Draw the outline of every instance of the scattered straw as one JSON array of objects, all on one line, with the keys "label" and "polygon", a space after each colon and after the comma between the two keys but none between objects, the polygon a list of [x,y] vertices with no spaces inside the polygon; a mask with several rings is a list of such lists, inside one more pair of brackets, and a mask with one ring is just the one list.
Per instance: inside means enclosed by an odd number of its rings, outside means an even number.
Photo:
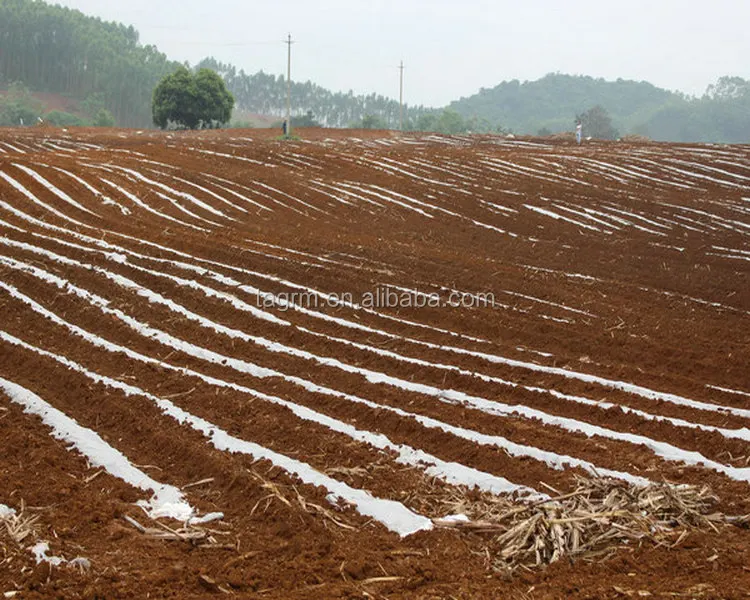
[{"label": "scattered straw", "polygon": [[7,535],[17,544],[21,547],[26,539],[35,535],[35,531],[34,526],[39,519],[39,515],[31,516],[27,516],[25,504],[22,502],[18,512],[12,512],[0,515],[0,525],[4,526]]},{"label": "scattered straw", "polygon": [[155,526],[146,526],[131,516],[124,514],[123,519],[145,536],[154,539],[169,541],[187,542],[195,546],[203,548],[235,548],[235,545],[230,545],[222,542],[217,538],[230,535],[230,531],[221,531],[203,526],[186,523],[179,527],[171,527],[156,519],[150,520]]},{"label": "scattered straw", "polygon": [[295,487],[294,489],[297,501],[304,511],[315,514],[316,513],[321,515],[325,519],[327,519],[338,527],[344,529],[351,530],[355,530],[356,528],[344,522],[340,517],[336,515],[330,510],[318,504],[307,501],[302,496]]},{"label": "scattered straw", "polygon": [[370,472],[366,468],[354,466],[355,467],[333,467],[326,469],[325,473],[332,476],[337,475],[347,478],[357,477],[368,478],[370,477]]},{"label": "scattered straw", "polygon": [[254,471],[248,470],[249,473],[260,483],[261,487],[269,492],[258,500],[251,510],[250,515],[254,514],[263,503],[262,512],[266,512],[274,501],[279,501],[288,508],[293,508],[296,504],[305,512],[319,515],[339,528],[343,529],[352,530],[356,529],[355,527],[346,523],[342,515],[335,514],[333,510],[324,507],[319,504],[308,501],[301,495],[295,486],[287,486],[278,484],[267,480]]}]

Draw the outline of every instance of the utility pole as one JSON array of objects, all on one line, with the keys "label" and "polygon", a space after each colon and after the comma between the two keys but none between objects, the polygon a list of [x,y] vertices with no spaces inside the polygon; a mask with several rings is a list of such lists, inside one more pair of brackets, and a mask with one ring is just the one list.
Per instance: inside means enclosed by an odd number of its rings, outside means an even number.
[{"label": "utility pole", "polygon": [[286,42],[285,42],[288,46],[288,59],[287,82],[287,95],[286,134],[287,136],[291,136],[292,132],[291,115],[291,47],[293,43],[291,35],[290,33]]},{"label": "utility pole", "polygon": [[399,69],[400,71],[400,98],[399,103],[400,103],[399,126],[399,130],[403,132],[403,76],[404,68],[403,61],[401,61]]}]

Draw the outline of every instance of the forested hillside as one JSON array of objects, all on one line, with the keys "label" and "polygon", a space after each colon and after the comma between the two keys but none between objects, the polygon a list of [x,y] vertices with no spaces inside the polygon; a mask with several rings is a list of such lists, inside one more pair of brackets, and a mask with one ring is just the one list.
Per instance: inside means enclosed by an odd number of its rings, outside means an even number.
[{"label": "forested hillside", "polygon": [[169,60],[153,46],[140,45],[135,28],[86,16],[79,11],[30,0],[0,0],[0,88],[5,88],[13,82],[20,81],[33,91],[61,94],[95,104],[102,104],[112,112],[121,126],[144,126],[151,123],[151,95],[154,87],[163,76],[175,69],[178,64]]},{"label": "forested hillside", "polygon": [[576,116],[597,105],[604,108],[621,134],[637,133],[661,140],[677,141],[750,142],[750,82],[737,77],[725,77],[709,88],[703,97],[695,98],[658,88],[649,83],[622,80],[610,81],[590,77],[550,74],[540,79],[521,83],[517,80],[504,82],[491,89],[482,88],[476,95],[453,102],[450,107],[465,118],[485,119],[493,123],[498,123],[518,133],[536,134],[571,130]]},{"label": "forested hillside", "polygon": [[477,94],[452,103],[450,107],[466,117],[477,116],[512,127],[515,132],[534,133],[544,128],[554,131],[570,130],[575,115],[581,113],[595,105],[601,105],[610,113],[616,126],[621,129],[630,127],[634,122],[643,121],[642,114],[647,118],[661,106],[674,98],[674,94],[645,82],[623,81],[610,82],[590,77],[550,74],[536,81],[520,82],[516,80],[504,82],[491,89],[482,88]]}]

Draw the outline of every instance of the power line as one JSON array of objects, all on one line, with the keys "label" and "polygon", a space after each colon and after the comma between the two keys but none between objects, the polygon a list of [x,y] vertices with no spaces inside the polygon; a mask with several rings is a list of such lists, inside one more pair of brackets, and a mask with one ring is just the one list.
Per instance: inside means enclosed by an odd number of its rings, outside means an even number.
[{"label": "power line", "polygon": [[268,41],[248,42],[244,41],[240,42],[223,42],[201,41],[168,40],[163,44],[176,45],[218,47],[238,47],[261,46],[267,46],[276,45],[279,41]]}]

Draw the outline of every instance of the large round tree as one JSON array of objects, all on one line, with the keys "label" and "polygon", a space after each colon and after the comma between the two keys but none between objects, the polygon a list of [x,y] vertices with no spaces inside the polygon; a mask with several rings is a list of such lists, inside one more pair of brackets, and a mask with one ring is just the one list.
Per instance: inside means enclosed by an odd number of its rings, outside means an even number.
[{"label": "large round tree", "polygon": [[186,67],[180,67],[173,73],[163,78],[154,90],[152,102],[153,122],[162,129],[172,126],[191,129],[219,127],[230,120],[234,102],[233,97],[218,74],[208,69],[200,69],[194,76]]}]

